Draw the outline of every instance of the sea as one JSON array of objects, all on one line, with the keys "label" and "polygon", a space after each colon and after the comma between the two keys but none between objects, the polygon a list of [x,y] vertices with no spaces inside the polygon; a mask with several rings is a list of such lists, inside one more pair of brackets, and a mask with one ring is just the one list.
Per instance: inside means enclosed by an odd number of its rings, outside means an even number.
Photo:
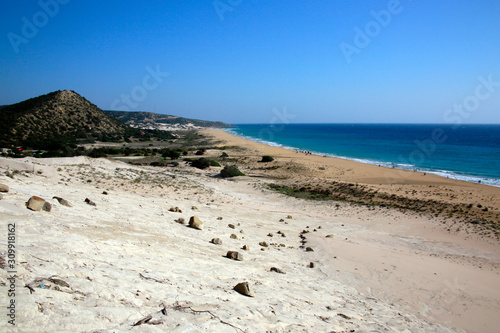
[{"label": "sea", "polygon": [[322,155],[352,160],[365,163],[410,170],[422,171],[456,179],[500,187],[500,125],[400,124],[240,124],[234,128],[224,129],[229,133],[255,141],[275,146]]}]

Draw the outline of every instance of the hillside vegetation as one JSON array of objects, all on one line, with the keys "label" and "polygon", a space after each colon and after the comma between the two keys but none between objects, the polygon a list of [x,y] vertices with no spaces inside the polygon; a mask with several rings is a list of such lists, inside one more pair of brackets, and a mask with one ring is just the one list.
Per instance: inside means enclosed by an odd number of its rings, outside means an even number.
[{"label": "hillside vegetation", "polygon": [[97,140],[108,137],[133,135],[137,131],[106,113],[80,95],[73,91],[56,91],[51,93],[30,99],[16,104],[5,106],[0,109],[0,147],[9,147],[19,145],[39,149],[47,149],[55,143],[69,141],[73,142],[77,139]]}]

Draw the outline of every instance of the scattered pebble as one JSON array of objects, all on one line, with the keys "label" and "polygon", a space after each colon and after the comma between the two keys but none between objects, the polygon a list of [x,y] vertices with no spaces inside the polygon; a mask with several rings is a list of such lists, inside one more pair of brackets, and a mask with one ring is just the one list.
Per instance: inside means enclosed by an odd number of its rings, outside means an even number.
[{"label": "scattered pebble", "polygon": [[194,216],[193,215],[190,219],[189,223],[189,227],[200,230],[204,229],[203,228],[204,224],[198,217]]},{"label": "scattered pebble", "polygon": [[218,245],[222,245],[222,240],[219,238],[213,238],[211,241],[212,244]]},{"label": "scattered pebble", "polygon": [[84,202],[88,204],[88,205],[95,206],[96,206],[95,202],[94,202],[88,198],[86,198]]},{"label": "scattered pebble", "polygon": [[51,205],[42,198],[36,196],[32,196],[28,201],[26,205],[28,209],[35,211],[40,211],[42,210],[50,212],[51,209]]},{"label": "scattered pebble", "polygon": [[234,288],[234,290],[243,295],[250,297],[255,297],[254,292],[252,288],[248,282],[244,282],[237,284]]},{"label": "scattered pebble", "polygon": [[72,207],[72,204],[70,203],[66,200],[60,197],[54,196],[53,199],[56,199],[59,203],[60,204],[64,206],[71,207]]},{"label": "scattered pebble", "polygon": [[236,251],[228,251],[226,255],[227,258],[238,261],[243,261],[243,255]]}]

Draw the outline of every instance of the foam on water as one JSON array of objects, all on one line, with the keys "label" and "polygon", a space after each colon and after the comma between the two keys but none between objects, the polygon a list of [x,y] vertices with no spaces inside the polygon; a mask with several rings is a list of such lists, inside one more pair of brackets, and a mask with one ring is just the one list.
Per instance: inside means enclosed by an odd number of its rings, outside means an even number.
[{"label": "foam on water", "polygon": [[[480,183],[492,186],[500,187],[500,179],[484,177],[476,175],[459,173],[447,170],[426,168],[416,166],[416,165],[406,163],[381,161],[373,159],[368,159],[351,157],[316,151],[306,150],[309,152],[316,155],[345,159],[367,164],[378,165],[386,167],[415,171],[425,172],[438,175],[447,178],[476,183]],[[227,129],[223,129],[228,133],[245,139],[275,147],[278,147],[296,151],[304,151],[300,148],[282,144],[277,142],[269,141],[251,136],[242,134],[233,129]]]}]

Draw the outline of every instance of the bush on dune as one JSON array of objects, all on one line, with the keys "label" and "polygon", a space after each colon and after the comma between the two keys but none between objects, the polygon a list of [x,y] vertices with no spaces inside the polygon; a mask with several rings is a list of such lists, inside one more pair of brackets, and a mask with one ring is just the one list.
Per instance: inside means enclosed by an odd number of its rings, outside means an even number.
[{"label": "bush on dune", "polygon": [[240,171],[237,167],[238,166],[225,166],[223,170],[221,171],[221,175],[223,178],[227,178],[239,176],[244,176],[245,174]]},{"label": "bush on dune", "polygon": [[259,162],[265,163],[274,161],[274,158],[271,156],[266,156],[268,155],[264,156],[263,156],[261,161]]}]

